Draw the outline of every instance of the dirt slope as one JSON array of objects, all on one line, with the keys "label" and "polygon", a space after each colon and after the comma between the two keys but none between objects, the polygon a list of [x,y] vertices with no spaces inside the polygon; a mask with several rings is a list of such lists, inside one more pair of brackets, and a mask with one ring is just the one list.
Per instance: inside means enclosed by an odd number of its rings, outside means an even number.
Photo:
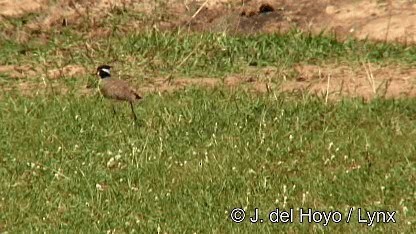
[{"label": "dirt slope", "polygon": [[[276,0],[272,1],[258,0],[169,0],[165,1],[143,0],[65,0],[61,1],[43,0],[0,0],[0,23],[15,18],[31,16],[25,26],[28,31],[45,31],[68,24],[75,26],[90,23],[95,30],[88,29],[91,36],[105,32],[105,25],[98,23],[119,8],[149,16],[149,22],[143,22],[139,20],[128,22],[123,27],[126,31],[148,26],[169,30],[179,27],[188,27],[192,30],[238,33],[268,33],[284,31],[295,27],[314,32],[334,32],[341,38],[352,36],[362,39],[366,38],[382,41],[397,41],[403,43],[414,43],[416,39],[416,3],[411,0],[383,1],[377,0],[314,0]],[[377,96],[396,97],[415,96],[416,70],[412,68],[382,67],[370,64],[364,64],[356,68],[338,65],[330,65],[323,67],[304,65],[298,65],[296,69],[299,75],[297,79],[283,82],[279,88],[286,90],[304,89],[314,93],[328,94],[329,98],[333,96],[360,96],[366,99]],[[191,85],[213,86],[224,84],[231,87],[239,85],[255,91],[266,92],[275,86],[272,81],[273,67],[256,71],[260,76],[233,74],[221,81],[209,78],[193,79],[179,78],[167,83],[163,78],[155,78],[153,82],[143,85],[143,92],[168,91]],[[23,78],[36,74],[36,70],[23,66],[0,66],[0,71],[16,78]],[[50,73],[47,77],[58,78],[64,73],[68,76],[86,73],[85,69],[73,66],[58,68]],[[15,39],[26,41],[28,36],[20,33]],[[15,33],[13,28],[4,27],[4,33]]]},{"label": "dirt slope", "polygon": [[[122,7],[149,15],[166,15],[153,21],[156,26],[168,28],[189,26],[192,30],[226,31],[243,33],[284,31],[294,27],[298,27],[316,32],[327,31],[332,31],[341,36],[354,36],[361,39],[368,38],[376,40],[401,41],[399,42],[413,43],[416,39],[416,3],[411,0],[383,1],[377,0],[358,1],[342,0],[300,0],[296,1],[288,0],[209,0],[205,1],[187,0],[171,0],[163,1],[145,0],[141,1],[127,0],[65,0],[56,2],[49,0],[0,0],[0,18],[6,18],[21,17],[30,13],[39,14],[27,26],[34,29],[47,29],[61,24],[64,19],[69,20],[72,24],[80,23],[86,14],[93,19],[105,17],[113,8]],[[136,22],[136,25],[145,26],[144,22]]]}]

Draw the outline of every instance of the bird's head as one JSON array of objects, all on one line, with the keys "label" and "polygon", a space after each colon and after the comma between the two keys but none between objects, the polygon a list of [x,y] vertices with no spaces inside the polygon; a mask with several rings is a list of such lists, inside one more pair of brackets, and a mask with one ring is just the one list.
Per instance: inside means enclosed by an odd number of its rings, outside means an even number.
[{"label": "bird's head", "polygon": [[97,70],[96,74],[102,79],[111,77],[111,73],[110,72],[111,66],[107,65],[102,65],[98,67],[97,66]]}]

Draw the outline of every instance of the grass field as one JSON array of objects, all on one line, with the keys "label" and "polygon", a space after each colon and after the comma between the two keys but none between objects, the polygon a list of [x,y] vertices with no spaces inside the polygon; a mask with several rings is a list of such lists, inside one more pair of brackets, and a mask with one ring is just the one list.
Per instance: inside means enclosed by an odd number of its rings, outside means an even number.
[{"label": "grass field", "polygon": [[[318,98],[279,94],[268,96],[258,96],[219,88],[212,90],[190,89],[164,96],[150,95],[138,109],[141,120],[137,125],[132,123],[127,106],[120,106],[119,113],[115,118],[105,102],[100,99],[84,98],[75,96],[55,97],[4,97],[0,105],[2,122],[1,129],[1,217],[3,229],[13,232],[30,231],[74,230],[89,232],[112,230],[119,232],[129,231],[152,232],[159,230],[170,233],[185,232],[225,232],[291,230],[365,231],[369,230],[411,232],[415,219],[415,189],[411,186],[416,175],[414,166],[416,106],[414,100],[375,100],[367,104],[355,99],[326,105]],[[378,224],[371,228],[357,222],[356,216],[350,224],[311,225],[294,223],[290,225],[235,223],[230,222],[229,213],[233,207],[267,210],[275,208],[310,208],[346,212],[349,207],[363,208],[367,210],[396,210],[397,224]]]},{"label": "grass field", "polygon": [[[169,93],[149,93],[136,109],[140,120],[136,124],[131,120],[128,105],[117,105],[117,114],[113,116],[109,103],[98,95],[80,95],[77,90],[87,82],[94,83],[95,78],[88,73],[81,77],[47,81],[40,72],[27,80],[41,84],[28,95],[20,93],[18,87],[20,80],[0,74],[0,120],[0,232],[61,232],[160,233],[273,233],[279,231],[296,232],[415,232],[416,183],[416,100],[409,98],[390,100],[377,98],[369,102],[351,98],[327,102],[323,98],[300,92],[283,93],[278,90],[263,94],[220,86],[212,88],[189,87]],[[50,42],[41,44],[35,38],[28,43],[18,43],[8,38],[1,38],[0,64],[9,65],[33,65],[44,71],[68,64],[79,64],[93,71],[97,64],[112,62],[137,85],[155,76],[215,77],[244,72],[248,66],[275,66],[287,70],[297,63],[345,63],[351,65],[364,61],[382,64],[394,63],[406,66],[414,65],[416,54],[415,47],[391,44],[379,44],[352,40],[342,43],[329,36],[313,36],[295,31],[281,35],[242,36],[219,34],[191,34],[180,32],[115,33],[107,39],[93,41],[69,32],[52,34]],[[299,224],[298,208],[342,212],[342,223]],[[358,208],[368,211],[397,211],[395,223],[368,225],[358,222]],[[295,211],[294,224],[272,224],[266,221],[267,213],[277,208]],[[238,224],[230,220],[231,209],[238,207],[248,210],[246,219]],[[265,223],[250,224],[249,218],[255,207],[259,208]],[[48,86],[49,82],[65,86],[68,92],[56,95]],[[354,209],[350,224],[345,222],[350,207]]]}]

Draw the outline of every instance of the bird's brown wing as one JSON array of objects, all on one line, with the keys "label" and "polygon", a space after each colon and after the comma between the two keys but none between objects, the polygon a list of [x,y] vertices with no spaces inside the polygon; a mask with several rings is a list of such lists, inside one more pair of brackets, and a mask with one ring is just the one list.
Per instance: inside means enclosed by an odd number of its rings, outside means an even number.
[{"label": "bird's brown wing", "polygon": [[137,100],[142,98],[137,92],[130,87],[128,83],[122,80],[104,80],[101,85],[100,89],[104,96],[111,99],[122,100],[133,102]]}]

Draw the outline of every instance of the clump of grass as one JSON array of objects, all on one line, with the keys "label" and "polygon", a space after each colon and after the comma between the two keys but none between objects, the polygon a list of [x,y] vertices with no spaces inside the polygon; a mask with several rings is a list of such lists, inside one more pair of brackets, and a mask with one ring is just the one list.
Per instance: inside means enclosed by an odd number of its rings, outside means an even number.
[{"label": "clump of grass", "polygon": [[37,64],[41,63],[54,68],[60,64],[80,64],[87,67],[93,64],[113,62],[125,67],[130,70],[137,70],[152,74],[160,75],[175,74],[190,76],[222,76],[230,73],[241,72],[249,66],[274,66],[289,68],[298,63],[318,64],[323,63],[360,63],[364,61],[379,63],[399,63],[414,64],[416,51],[414,48],[396,44],[387,44],[353,40],[342,42],[337,41],[335,37],[319,35],[313,35],[295,31],[285,34],[252,35],[248,36],[211,33],[188,33],[180,30],[176,32],[163,32],[155,30],[147,30],[139,33],[125,32],[115,32],[105,39],[90,39],[85,36],[74,33],[69,29],[52,35],[53,40],[43,45],[35,41],[24,44],[20,44],[13,41],[2,39],[1,43],[5,45],[0,58],[3,64]]},{"label": "clump of grass", "polygon": [[325,230],[335,232],[368,231],[369,227],[359,223],[355,214],[351,223],[331,224],[325,228],[320,224],[250,224],[247,220],[239,225],[229,219],[229,211],[236,206],[250,210],[259,207],[262,217],[277,207],[284,209],[304,207],[322,210],[339,210],[345,215],[348,208],[353,206],[371,210],[396,210],[398,224],[376,224],[371,230],[394,232],[410,232],[416,220],[414,191],[409,184],[415,176],[414,163],[416,133],[414,129],[416,109],[415,100],[388,100],[376,99],[367,104],[355,99],[325,104],[323,100],[315,97],[284,94],[258,96],[239,91],[233,92],[220,88],[211,90],[190,89],[166,95],[150,95],[137,108],[141,121],[133,125],[128,107],[119,104],[117,116],[112,116],[111,108],[105,100],[74,95],[26,98],[18,95],[4,96],[0,104],[0,155],[0,230],[12,232],[31,231],[125,232],[129,231],[178,233],[183,232],[253,232]]}]

